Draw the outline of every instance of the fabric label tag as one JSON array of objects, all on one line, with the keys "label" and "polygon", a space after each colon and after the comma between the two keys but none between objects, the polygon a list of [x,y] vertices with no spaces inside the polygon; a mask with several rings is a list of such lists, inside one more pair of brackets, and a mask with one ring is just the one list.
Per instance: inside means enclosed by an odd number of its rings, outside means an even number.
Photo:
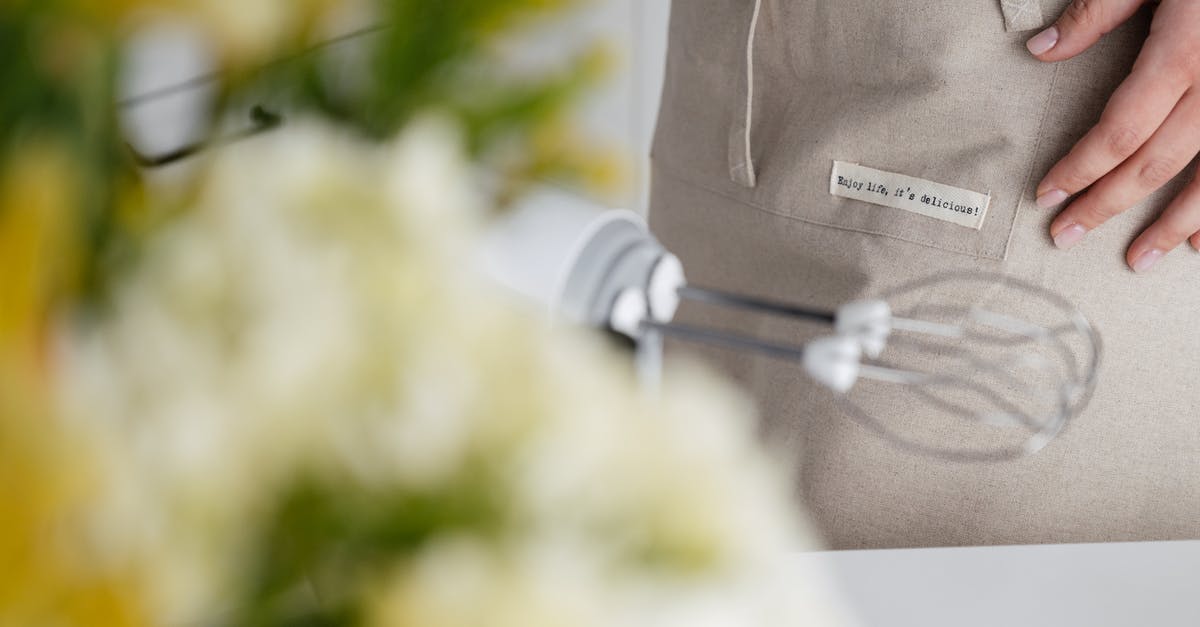
[{"label": "fabric label tag", "polygon": [[905,175],[882,171],[846,162],[834,161],[830,184],[830,193],[835,196],[847,198],[911,212],[978,230],[982,227],[991,198],[990,194],[984,194]]}]

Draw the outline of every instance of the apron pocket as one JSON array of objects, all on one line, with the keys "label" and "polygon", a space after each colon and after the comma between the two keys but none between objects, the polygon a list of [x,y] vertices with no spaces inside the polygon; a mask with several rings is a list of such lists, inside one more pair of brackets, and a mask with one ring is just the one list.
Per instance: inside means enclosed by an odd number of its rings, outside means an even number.
[{"label": "apron pocket", "polygon": [[[668,123],[660,129],[656,160],[686,179],[770,212],[817,224],[879,235],[981,258],[1004,259],[1014,222],[1023,199],[1032,201],[1033,163],[1059,65],[1037,62],[1023,46],[1029,33],[1008,32],[1000,0],[882,0],[843,2],[771,0],[737,3],[707,1],[707,9],[686,5],[673,23],[673,43],[684,40],[673,62],[699,85],[721,90],[709,106],[724,110],[700,117],[723,122],[728,141],[706,158],[721,157],[723,180],[713,181],[717,168],[683,146],[701,144],[683,134],[697,132]],[[691,11],[722,11],[742,26],[740,32],[718,39],[684,31],[705,19]],[[704,105],[683,102],[669,82],[664,111],[676,106],[695,110]],[[1048,15],[1061,2],[1046,0]],[[716,139],[707,130],[700,138]]]}]

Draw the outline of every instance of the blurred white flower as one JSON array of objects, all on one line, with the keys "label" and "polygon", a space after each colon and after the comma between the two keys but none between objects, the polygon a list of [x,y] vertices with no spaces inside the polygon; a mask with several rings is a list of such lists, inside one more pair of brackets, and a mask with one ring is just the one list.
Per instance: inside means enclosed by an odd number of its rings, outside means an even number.
[{"label": "blurred white flower", "polygon": [[[746,402],[708,375],[685,366],[668,376],[660,401],[638,393],[627,363],[590,336],[573,330],[548,331],[469,271],[481,213],[452,128],[427,119],[390,146],[375,149],[310,123],[230,147],[219,155],[192,209],[149,241],[136,271],[120,286],[110,312],[90,323],[64,327],[59,340],[65,409],[75,422],[106,439],[113,471],[108,508],[95,527],[108,546],[145,556],[163,622],[212,621],[216,611],[253,603],[262,612],[278,609],[276,586],[294,582],[289,551],[302,544],[302,578],[325,603],[349,604],[378,624],[477,627],[841,624],[822,580],[777,582],[775,567],[786,552],[813,546],[778,473],[757,447]],[[304,508],[288,509],[297,493]]]}]

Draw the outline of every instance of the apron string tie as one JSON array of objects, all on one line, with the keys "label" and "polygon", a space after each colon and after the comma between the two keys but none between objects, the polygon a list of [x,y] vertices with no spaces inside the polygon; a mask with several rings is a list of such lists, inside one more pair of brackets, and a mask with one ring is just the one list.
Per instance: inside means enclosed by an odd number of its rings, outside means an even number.
[{"label": "apron string tie", "polygon": [[745,54],[745,98],[742,104],[744,110],[737,116],[730,140],[730,168],[731,178],[736,182],[746,187],[756,187],[757,179],[753,158],[752,143],[753,117],[755,96],[754,63],[756,34],[761,10],[762,0],[755,0],[747,40]]}]

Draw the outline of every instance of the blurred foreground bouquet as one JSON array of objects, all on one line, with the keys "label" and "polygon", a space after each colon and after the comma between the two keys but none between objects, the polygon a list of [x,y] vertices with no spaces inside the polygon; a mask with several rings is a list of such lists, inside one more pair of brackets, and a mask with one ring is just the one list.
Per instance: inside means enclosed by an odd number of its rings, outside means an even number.
[{"label": "blurred foreground bouquet", "polygon": [[[404,627],[834,624],[822,582],[778,579],[779,556],[809,542],[779,478],[755,444],[746,404],[714,379],[686,368],[669,376],[660,399],[639,394],[625,359],[581,331],[548,332],[535,316],[495,292],[472,271],[478,232],[500,196],[479,191],[481,167],[510,183],[538,173],[537,164],[581,164],[555,148],[563,95],[577,87],[578,76],[512,84],[487,71],[485,43],[519,16],[559,4],[548,0],[292,2],[14,0],[0,6],[5,89],[0,104],[0,485],[0,625],[396,625]],[[297,106],[285,129],[202,154],[192,175],[170,189],[145,185],[116,132],[113,88],[121,29],[147,12],[172,11],[202,24],[220,46],[222,107],[267,78],[291,85]],[[319,61],[301,61],[277,73],[259,65],[304,48],[325,16],[365,8],[393,26],[370,46],[363,82],[351,98],[322,81]]]},{"label": "blurred foreground bouquet", "polygon": [[106,548],[118,547],[145,570],[153,617],[181,625],[228,616],[230,624],[330,624],[346,622],[411,626],[661,625],[763,625],[828,624],[819,587],[782,587],[770,577],[782,554],[807,545],[785,496],[786,488],[756,447],[746,406],[725,387],[694,371],[670,380],[660,401],[641,397],[623,360],[586,336],[552,332],[467,272],[479,206],[467,192],[454,133],[441,123],[416,124],[394,145],[370,149],[316,125],[230,147],[216,163],[195,208],[149,241],[144,263],[120,286],[112,313],[58,337],[68,417],[104,442],[105,468],[112,473],[92,530]]}]

